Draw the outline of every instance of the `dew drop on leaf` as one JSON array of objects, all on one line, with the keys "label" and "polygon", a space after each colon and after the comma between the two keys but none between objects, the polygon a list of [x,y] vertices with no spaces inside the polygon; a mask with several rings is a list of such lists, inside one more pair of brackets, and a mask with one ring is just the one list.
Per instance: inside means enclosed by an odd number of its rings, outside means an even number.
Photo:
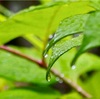
[{"label": "dew drop on leaf", "polygon": [[59,83],[63,83],[63,79],[62,81],[60,78]]},{"label": "dew drop on leaf", "polygon": [[46,59],[48,56],[48,54],[46,54],[45,57]]},{"label": "dew drop on leaf", "polygon": [[76,69],[76,66],[74,64],[72,67],[72,70]]},{"label": "dew drop on leaf", "polygon": [[47,81],[50,82],[51,78],[51,77],[50,73],[47,78]]},{"label": "dew drop on leaf", "polygon": [[56,81],[59,81],[60,80],[59,77],[56,77]]}]

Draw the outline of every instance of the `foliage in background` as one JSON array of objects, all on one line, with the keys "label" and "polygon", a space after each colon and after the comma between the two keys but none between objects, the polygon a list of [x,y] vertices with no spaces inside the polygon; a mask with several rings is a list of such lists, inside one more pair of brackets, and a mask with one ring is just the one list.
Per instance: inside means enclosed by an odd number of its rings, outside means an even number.
[{"label": "foliage in background", "polygon": [[[55,83],[60,82],[58,83],[63,83],[63,79],[64,77],[69,79],[70,83],[74,83],[79,85],[92,95],[92,99],[100,99],[100,86],[99,84],[100,82],[98,78],[100,77],[100,57],[89,53],[82,53],[94,47],[100,46],[100,8],[99,3],[100,5],[100,0],[92,1],[77,0],[73,2],[73,0],[62,0],[64,1],[57,0],[53,1],[48,3],[43,0],[41,5],[37,6],[33,6],[23,10],[15,14],[10,13],[10,15],[5,16],[9,11],[3,8],[4,14],[2,14],[2,6],[0,6],[0,46],[0,74],[1,80],[0,89],[2,92],[0,94],[0,99],[26,99],[28,98],[33,99],[34,97],[37,99],[80,99],[84,98],[77,92],[81,92],[82,89],[78,89],[78,87],[76,92],[72,87],[70,93],[63,94],[59,92],[59,91],[52,87]],[[55,69],[59,71],[62,78],[60,80],[59,76],[52,74],[52,78],[50,82],[47,82],[45,79],[46,70],[38,66],[40,65],[14,54],[1,47],[8,42],[15,38],[20,36],[25,39],[35,46],[31,48],[27,48],[12,46],[8,46],[18,52],[20,52],[28,56],[33,57],[40,63],[45,61],[48,66],[47,71],[46,79],[50,78],[50,71],[53,64]],[[22,88],[22,87],[17,88],[14,82],[21,82],[25,83],[27,87]],[[5,87],[9,87],[7,91],[2,91],[7,88]],[[91,76],[87,73],[92,71]],[[75,50],[71,48],[76,47]]]}]

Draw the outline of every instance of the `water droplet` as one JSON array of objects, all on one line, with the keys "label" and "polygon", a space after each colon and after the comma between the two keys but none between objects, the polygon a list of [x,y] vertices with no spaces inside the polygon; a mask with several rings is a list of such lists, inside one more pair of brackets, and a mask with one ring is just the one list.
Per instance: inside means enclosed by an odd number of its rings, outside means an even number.
[{"label": "water droplet", "polygon": [[62,79],[64,76],[64,74],[61,74]]},{"label": "water droplet", "polygon": [[60,78],[59,83],[63,83],[63,82]]},{"label": "water droplet", "polygon": [[56,77],[56,81],[59,81],[60,80],[59,77]]},{"label": "water droplet", "polygon": [[48,56],[48,54],[46,54],[45,57],[46,59]]},{"label": "water droplet", "polygon": [[50,82],[51,78],[51,77],[50,73],[47,78],[47,81]]},{"label": "water droplet", "polygon": [[51,35],[50,34],[49,39],[52,39],[53,37],[53,35]]},{"label": "water droplet", "polygon": [[77,68],[76,67],[74,64],[72,67],[73,70]]},{"label": "water droplet", "polygon": [[50,82],[51,78],[49,76],[47,81]]}]

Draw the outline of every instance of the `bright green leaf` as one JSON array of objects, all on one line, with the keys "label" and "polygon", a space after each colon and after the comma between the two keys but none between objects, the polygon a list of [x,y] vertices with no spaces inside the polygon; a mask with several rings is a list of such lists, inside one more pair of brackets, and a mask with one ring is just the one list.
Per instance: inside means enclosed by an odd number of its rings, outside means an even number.
[{"label": "bright green leaf", "polygon": [[33,90],[19,89],[11,90],[3,92],[0,93],[0,99],[35,99],[33,98],[40,99],[56,99],[60,96],[59,92],[56,91],[50,88],[46,87],[40,87],[38,88],[39,87],[33,89]]},{"label": "bright green leaf", "polygon": [[82,99],[82,97],[77,93],[73,92],[68,94],[67,94],[60,97],[59,99]]},{"label": "bright green leaf", "polygon": [[82,14],[87,13],[94,10],[93,8],[89,6],[89,2],[73,2],[68,4],[64,3],[57,3],[46,5],[39,6],[35,7],[34,6],[29,8],[30,9],[26,9],[16,14],[11,17],[6,21],[1,23],[0,26],[0,44],[3,44],[19,36],[21,36],[27,34],[32,34],[36,35],[42,39],[47,39],[48,35],[54,32],[57,28],[61,20],[67,17],[79,14]]},{"label": "bright green leaf", "polygon": [[89,4],[98,10],[100,10],[100,0],[89,0],[92,2]]},{"label": "bright green leaf", "polygon": [[6,17],[0,14],[0,22],[2,22],[6,20]]},{"label": "bright green leaf", "polygon": [[74,64],[77,59],[82,53],[91,48],[95,47],[100,46],[100,12],[98,11],[91,13],[89,17],[85,26],[84,33],[83,43],[82,44],[79,50],[75,56],[72,62],[72,66]]}]

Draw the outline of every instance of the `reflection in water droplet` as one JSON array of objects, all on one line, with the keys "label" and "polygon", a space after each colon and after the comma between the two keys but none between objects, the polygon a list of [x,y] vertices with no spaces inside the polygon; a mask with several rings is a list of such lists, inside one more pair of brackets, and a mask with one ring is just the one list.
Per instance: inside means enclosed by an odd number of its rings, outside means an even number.
[{"label": "reflection in water droplet", "polygon": [[61,74],[62,79],[64,76],[64,74]]},{"label": "reflection in water droplet", "polygon": [[51,35],[50,34],[49,39],[52,39],[53,37],[53,35]]},{"label": "reflection in water droplet", "polygon": [[56,81],[60,82],[58,83],[63,83],[63,81],[58,77],[56,77]]},{"label": "reflection in water droplet", "polygon": [[56,77],[56,81],[59,81],[60,80],[59,77]]},{"label": "reflection in water droplet", "polygon": [[48,54],[46,54],[45,57],[46,59],[48,56]]},{"label": "reflection in water droplet", "polygon": [[48,78],[48,82],[50,82],[50,78]]},{"label": "reflection in water droplet", "polygon": [[59,83],[63,83],[63,82],[60,78]]},{"label": "reflection in water droplet", "polygon": [[77,68],[76,67],[74,64],[72,67],[73,70]]}]

